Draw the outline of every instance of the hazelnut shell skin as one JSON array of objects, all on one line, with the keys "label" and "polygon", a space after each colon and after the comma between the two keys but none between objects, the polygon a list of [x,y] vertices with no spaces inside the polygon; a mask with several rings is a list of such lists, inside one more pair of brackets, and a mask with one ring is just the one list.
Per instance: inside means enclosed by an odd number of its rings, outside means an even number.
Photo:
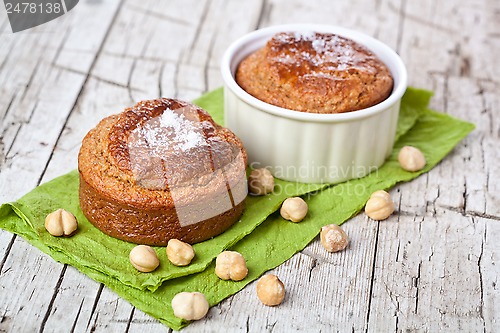
[{"label": "hazelnut shell skin", "polygon": [[287,198],[283,203],[280,209],[280,213],[283,218],[290,221],[295,223],[300,222],[304,219],[308,212],[308,206],[306,202],[301,198],[297,197]]},{"label": "hazelnut shell skin", "polygon": [[155,251],[149,246],[145,245],[138,245],[131,250],[129,257],[131,263],[137,270],[141,272],[148,273],[154,271],[158,267],[160,263]]},{"label": "hazelnut shell skin", "polygon": [[326,250],[331,253],[336,252],[343,250],[348,246],[349,242],[348,236],[342,228],[335,224],[332,224],[321,227],[320,238],[321,243]]},{"label": "hazelnut shell skin", "polygon": [[414,172],[422,170],[426,164],[426,160],[424,155],[418,148],[411,146],[404,146],[399,152],[398,156],[398,160],[402,168],[407,171]]},{"label": "hazelnut shell skin", "polygon": [[181,241],[177,239],[170,239],[167,245],[166,249],[166,253],[169,260],[173,265],[178,266],[186,266],[190,264],[195,255],[193,247],[189,244]]},{"label": "hazelnut shell skin", "polygon": [[260,278],[257,283],[256,289],[257,295],[259,299],[264,305],[269,306],[276,306],[282,303],[285,296],[285,291],[284,284],[280,281],[278,277],[272,274],[267,274]]},{"label": "hazelnut shell skin", "polygon": [[199,292],[182,292],[175,295],[171,302],[174,313],[176,317],[187,320],[198,320],[203,318],[207,313],[209,309],[209,304],[206,299],[205,295]]},{"label": "hazelnut shell skin", "polygon": [[248,270],[245,259],[240,253],[233,251],[224,251],[217,256],[216,260],[216,264],[215,273],[220,279],[225,280],[239,281],[244,279],[248,274]]},{"label": "hazelnut shell skin", "polygon": [[69,237],[75,234],[78,228],[78,223],[75,216],[71,213],[63,209],[59,209],[47,215],[45,221],[44,225],[46,230],[53,236],[59,237],[60,236]]},{"label": "hazelnut shell skin", "polygon": [[386,200],[390,201],[391,199],[391,197],[389,193],[383,190],[380,190],[373,192],[369,198],[380,197]]},{"label": "hazelnut shell skin", "polygon": [[377,191],[372,194],[370,198],[367,202],[365,206],[365,212],[367,216],[374,220],[378,221],[387,219],[395,210],[395,206],[390,196],[390,194],[384,191]]},{"label": "hazelnut shell skin", "polygon": [[266,195],[270,193],[274,190],[275,183],[274,178],[270,171],[264,168],[259,168],[261,169],[256,169],[252,170],[248,178],[248,188],[249,194],[253,195],[258,196]]}]

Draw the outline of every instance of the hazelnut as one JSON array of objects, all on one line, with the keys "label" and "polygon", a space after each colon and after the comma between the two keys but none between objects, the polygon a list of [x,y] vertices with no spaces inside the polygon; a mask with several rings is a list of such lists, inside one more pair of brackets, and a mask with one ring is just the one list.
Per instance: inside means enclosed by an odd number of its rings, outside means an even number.
[{"label": "hazelnut", "polygon": [[320,237],[321,243],[325,249],[329,252],[337,252],[342,250],[346,248],[349,242],[348,236],[342,228],[335,224],[329,224],[321,228]]},{"label": "hazelnut", "polygon": [[413,172],[418,171],[424,168],[426,164],[426,159],[422,152],[417,148],[410,146],[404,146],[400,151],[398,155],[398,160],[401,166],[404,170]]},{"label": "hazelnut", "polygon": [[73,214],[63,209],[59,209],[49,214],[48,214],[45,220],[45,228],[51,235],[56,236],[69,236],[73,235],[76,231],[78,227],[78,222]]},{"label": "hazelnut", "polygon": [[198,320],[204,317],[207,313],[209,309],[209,305],[206,299],[205,295],[199,292],[182,292],[175,295],[171,302],[174,313],[176,317],[187,320]]},{"label": "hazelnut", "polygon": [[371,219],[378,220],[383,220],[389,217],[393,213],[395,208],[394,204],[391,199],[390,194],[384,191],[380,190],[373,193],[370,198],[367,202],[365,208],[365,212]]},{"label": "hazelnut", "polygon": [[265,305],[270,306],[274,306],[278,305],[283,301],[285,294],[285,289],[283,284],[278,277],[272,274],[262,276],[257,283],[256,289],[259,300]]},{"label": "hazelnut", "polygon": [[169,239],[166,249],[166,253],[168,258],[171,263],[177,266],[184,266],[189,265],[192,259],[194,258],[195,254],[193,247],[189,244],[181,241],[177,239]]},{"label": "hazelnut", "polygon": [[155,251],[150,246],[144,245],[138,245],[131,250],[129,257],[131,264],[138,270],[142,272],[151,272],[155,270],[159,265],[159,260]]},{"label": "hazelnut", "polygon": [[224,280],[228,280],[239,281],[243,279],[247,276],[248,272],[245,259],[240,253],[233,251],[224,251],[218,255],[216,259],[216,263],[215,274],[220,278]]},{"label": "hazelnut", "polygon": [[373,192],[369,198],[380,197],[386,200],[391,201],[391,197],[389,193],[383,190],[380,190]]},{"label": "hazelnut", "polygon": [[275,183],[274,178],[270,171],[264,168],[259,168],[261,169],[256,169],[252,170],[249,176],[248,181],[248,187],[250,194],[257,195],[265,195],[272,192],[274,188]]},{"label": "hazelnut", "polygon": [[303,220],[306,215],[308,211],[308,206],[306,202],[301,198],[297,197],[292,197],[294,198],[289,198],[284,201],[281,207],[280,212],[281,216],[285,219],[294,222],[299,222]]}]

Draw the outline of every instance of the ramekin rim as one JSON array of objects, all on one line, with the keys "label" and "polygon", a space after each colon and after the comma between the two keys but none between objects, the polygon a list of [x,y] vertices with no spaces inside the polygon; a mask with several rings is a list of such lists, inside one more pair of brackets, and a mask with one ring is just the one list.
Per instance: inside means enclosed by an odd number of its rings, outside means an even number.
[{"label": "ramekin rim", "polygon": [[[334,25],[320,24],[301,23],[297,24],[290,24],[276,25],[252,31],[242,36],[231,43],[224,53],[221,62],[221,72],[223,80],[226,86],[242,100],[248,104],[260,110],[280,117],[303,121],[314,122],[332,122],[347,121],[366,118],[378,113],[382,112],[399,101],[402,97],[406,90],[408,77],[406,68],[400,56],[391,48],[381,41],[361,32],[355,30]],[[276,106],[262,101],[248,93],[238,85],[231,70],[231,61],[235,53],[250,42],[256,40],[266,37],[269,38],[272,34],[285,31],[313,31],[335,33],[351,39],[365,39],[376,45],[378,50],[389,56],[393,62],[399,77],[399,82],[393,89],[389,97],[377,104],[367,108],[349,112],[330,114],[323,114],[297,111]],[[359,43],[373,51],[373,49],[361,42]]]}]

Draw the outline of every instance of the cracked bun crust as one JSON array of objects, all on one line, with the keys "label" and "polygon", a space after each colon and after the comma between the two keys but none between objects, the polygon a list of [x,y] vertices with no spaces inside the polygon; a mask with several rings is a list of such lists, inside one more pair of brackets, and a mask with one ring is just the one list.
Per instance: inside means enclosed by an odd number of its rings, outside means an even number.
[{"label": "cracked bun crust", "polygon": [[240,63],[236,73],[236,81],[246,92],[267,103],[292,110],[314,113],[340,113],[363,109],[379,103],[386,99],[391,93],[393,85],[393,79],[389,70],[384,63],[365,47],[349,39],[334,34],[313,32],[307,33],[284,32],[277,34],[267,42],[265,47],[251,54]]},{"label": "cracked bun crust", "polygon": [[245,170],[247,157],[241,142],[231,131],[216,124],[207,112],[192,104],[172,99],[164,98],[141,102],[119,114],[105,118],[84,137],[78,160],[80,178],[80,205],[83,212],[92,224],[110,236],[134,243],[163,246],[173,237],[189,243],[196,243],[220,234],[238,220],[244,209],[244,199],[247,193]]}]

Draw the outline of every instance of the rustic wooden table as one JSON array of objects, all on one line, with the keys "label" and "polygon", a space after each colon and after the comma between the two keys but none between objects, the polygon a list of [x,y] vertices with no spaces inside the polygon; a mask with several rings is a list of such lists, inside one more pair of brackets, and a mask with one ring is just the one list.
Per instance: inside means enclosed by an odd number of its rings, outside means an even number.
[{"label": "rustic wooden table", "polygon": [[[431,103],[434,108],[475,123],[477,127],[446,159],[430,172],[409,183],[397,186],[390,192],[397,203],[397,212],[389,220],[379,223],[370,221],[362,214],[343,225],[352,241],[347,251],[327,256],[317,240],[274,271],[286,284],[287,298],[281,306],[273,308],[263,307],[255,297],[255,283],[210,310],[206,318],[188,327],[185,332],[252,331],[398,332],[403,331],[500,332],[500,288],[497,284],[500,271],[500,182],[499,146],[500,128],[500,2],[496,0],[415,1],[401,0],[326,0],[322,1],[272,0],[228,1],[82,0],[72,11],[60,18],[31,30],[12,34],[5,10],[0,6],[0,202],[12,201],[41,183],[76,168],[78,151],[83,135],[104,116],[118,112],[139,100],[164,96],[190,100],[220,85],[219,61],[224,50],[236,38],[256,28],[283,23],[312,22],[339,25],[362,31],[387,43],[401,55],[408,68],[411,85],[436,91]],[[0,230],[0,332],[98,332],[167,332],[168,328],[135,308],[112,292],[71,267],[57,263],[18,237]]]}]

